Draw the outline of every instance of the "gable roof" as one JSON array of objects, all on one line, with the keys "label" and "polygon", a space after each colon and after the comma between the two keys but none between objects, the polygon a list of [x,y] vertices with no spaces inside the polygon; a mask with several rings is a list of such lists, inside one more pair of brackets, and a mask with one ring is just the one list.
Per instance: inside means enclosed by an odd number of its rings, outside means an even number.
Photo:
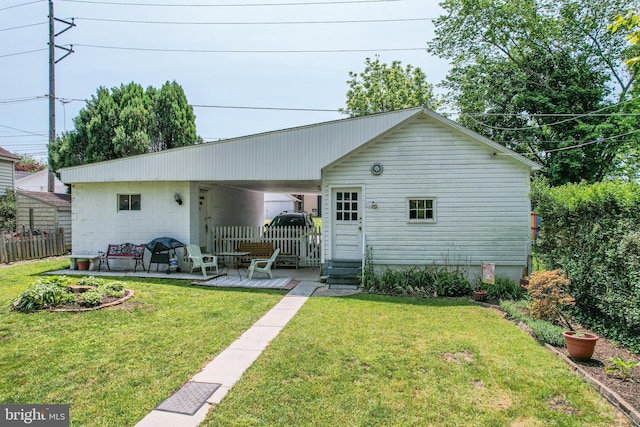
[{"label": "gable roof", "polygon": [[[461,132],[498,153],[506,153],[522,166],[536,171],[540,166],[502,146],[485,138],[430,110],[420,107],[321,123],[179,148],[92,164],[61,169],[62,181],[66,183],[93,182],[150,181],[213,181],[255,190],[277,192],[293,192],[316,191],[322,177],[322,169],[370,141],[420,115],[426,115],[457,132]],[[285,182],[290,183],[288,187],[276,186]]]},{"label": "gable roof", "polygon": [[20,157],[17,156],[12,153],[1,147],[0,148],[0,160],[2,160],[16,162],[20,160]]},{"label": "gable roof", "polygon": [[71,194],[65,194],[45,192],[38,192],[21,190],[17,190],[17,194],[18,193],[46,203],[58,207],[71,207]]}]

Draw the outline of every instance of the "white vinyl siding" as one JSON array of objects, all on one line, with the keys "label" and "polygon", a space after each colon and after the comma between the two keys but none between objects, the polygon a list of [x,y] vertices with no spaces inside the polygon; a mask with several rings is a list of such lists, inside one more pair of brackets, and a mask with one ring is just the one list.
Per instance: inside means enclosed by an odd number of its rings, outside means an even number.
[{"label": "white vinyl siding", "polygon": [[14,162],[0,160],[0,196],[4,196],[8,188],[14,188]]},{"label": "white vinyl siding", "polygon": [[[493,262],[499,265],[524,267],[529,239],[530,202],[528,198],[529,168],[509,156],[496,156],[490,148],[467,136],[428,117],[420,116],[391,133],[364,146],[325,171],[325,201],[329,187],[349,186],[359,182],[363,186],[364,228],[367,244],[373,248],[374,263],[382,265],[417,265],[451,263],[478,265],[483,262]],[[421,194],[437,201],[437,221],[426,227],[407,221],[407,200]],[[383,174],[373,175],[369,170],[375,161],[383,164]],[[331,245],[325,244],[325,258],[331,259],[327,250]],[[327,231],[325,238],[331,239],[331,231]],[[324,209],[331,207],[325,203]]]}]

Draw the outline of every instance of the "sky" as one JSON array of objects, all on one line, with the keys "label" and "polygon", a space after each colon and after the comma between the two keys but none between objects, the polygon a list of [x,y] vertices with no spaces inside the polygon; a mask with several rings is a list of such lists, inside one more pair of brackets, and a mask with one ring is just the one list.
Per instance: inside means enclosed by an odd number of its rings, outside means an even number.
[{"label": "sky", "polygon": [[[345,106],[350,71],[362,72],[366,58],[378,56],[382,62],[401,61],[403,66],[410,64],[423,70],[433,85],[444,79],[449,68],[448,62],[426,53],[426,44],[434,35],[433,19],[444,13],[437,1],[428,0],[54,0],[54,17],[70,22],[72,18],[75,26],[56,37],[56,44],[69,48],[72,44],[74,53],[61,60],[66,51],[56,50],[56,133],[73,130],[73,120],[100,86],[110,88],[133,82],[158,88],[167,81],[175,81],[182,86],[196,116],[196,131],[206,142],[344,118],[336,109]],[[48,0],[0,0],[0,146],[16,154],[26,154],[46,162],[49,123]],[[56,33],[67,27],[65,23],[55,22]]]}]

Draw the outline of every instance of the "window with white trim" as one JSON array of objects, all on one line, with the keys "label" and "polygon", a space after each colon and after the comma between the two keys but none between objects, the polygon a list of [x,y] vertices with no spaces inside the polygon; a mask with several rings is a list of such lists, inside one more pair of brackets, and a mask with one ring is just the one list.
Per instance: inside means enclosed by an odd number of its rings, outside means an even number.
[{"label": "window with white trim", "polygon": [[126,211],[137,210],[137,211],[141,210],[141,194],[118,194],[118,211]]},{"label": "window with white trim", "polygon": [[407,198],[407,221],[411,223],[431,223],[436,222],[436,198]]}]

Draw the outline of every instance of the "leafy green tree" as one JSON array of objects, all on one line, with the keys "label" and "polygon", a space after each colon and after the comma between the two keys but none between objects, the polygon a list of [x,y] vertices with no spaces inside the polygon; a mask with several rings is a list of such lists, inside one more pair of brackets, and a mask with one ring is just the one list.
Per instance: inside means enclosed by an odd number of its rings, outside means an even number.
[{"label": "leafy green tree", "polygon": [[151,147],[152,151],[156,151],[183,146],[190,145],[199,140],[198,136],[196,135],[195,116],[192,109],[188,104],[182,87],[175,82],[166,82],[158,92],[153,96],[155,117],[153,133],[154,137]]},{"label": "leafy green tree", "polygon": [[626,31],[626,38],[634,49],[630,49],[630,57],[624,61],[631,69],[640,62],[640,52],[637,51],[640,44],[640,16],[637,10],[631,10],[625,15],[620,15],[616,17],[614,22],[608,27],[614,34],[620,30]]},{"label": "leafy green tree", "polygon": [[13,191],[7,191],[5,195],[0,196],[0,230],[13,231],[15,230],[16,202],[15,195]]},{"label": "leafy green tree", "polygon": [[74,120],[75,129],[62,135],[49,145],[49,162],[54,170],[65,167],[97,162],[197,143],[201,141],[196,135],[195,116],[181,87],[175,81],[165,83],[160,90],[150,87],[145,90],[138,84],[131,83],[110,89],[100,87]]},{"label": "leafy green tree", "polygon": [[356,117],[380,112],[384,112],[419,106],[423,106],[435,110],[440,104],[433,93],[433,85],[428,83],[426,74],[418,67],[407,65],[404,69],[400,61],[394,61],[389,65],[381,62],[377,56],[374,60],[366,58],[364,71],[361,73],[349,72],[346,108],[339,110],[343,113],[348,114],[352,117]]},{"label": "leafy green tree", "polygon": [[621,165],[634,164],[638,143],[636,135],[621,137],[639,126],[635,116],[620,114],[639,109],[629,96],[636,77],[623,63],[626,43],[623,36],[613,34],[606,29],[615,15],[625,10],[631,2],[627,0],[617,0],[585,2],[574,0],[446,0],[441,4],[448,13],[435,20],[436,36],[429,46],[429,51],[449,60],[453,66],[443,86],[449,90],[449,106],[456,110],[462,124],[516,151],[530,156],[545,166],[547,178],[554,185],[585,180],[589,182],[598,181],[619,173]]}]

